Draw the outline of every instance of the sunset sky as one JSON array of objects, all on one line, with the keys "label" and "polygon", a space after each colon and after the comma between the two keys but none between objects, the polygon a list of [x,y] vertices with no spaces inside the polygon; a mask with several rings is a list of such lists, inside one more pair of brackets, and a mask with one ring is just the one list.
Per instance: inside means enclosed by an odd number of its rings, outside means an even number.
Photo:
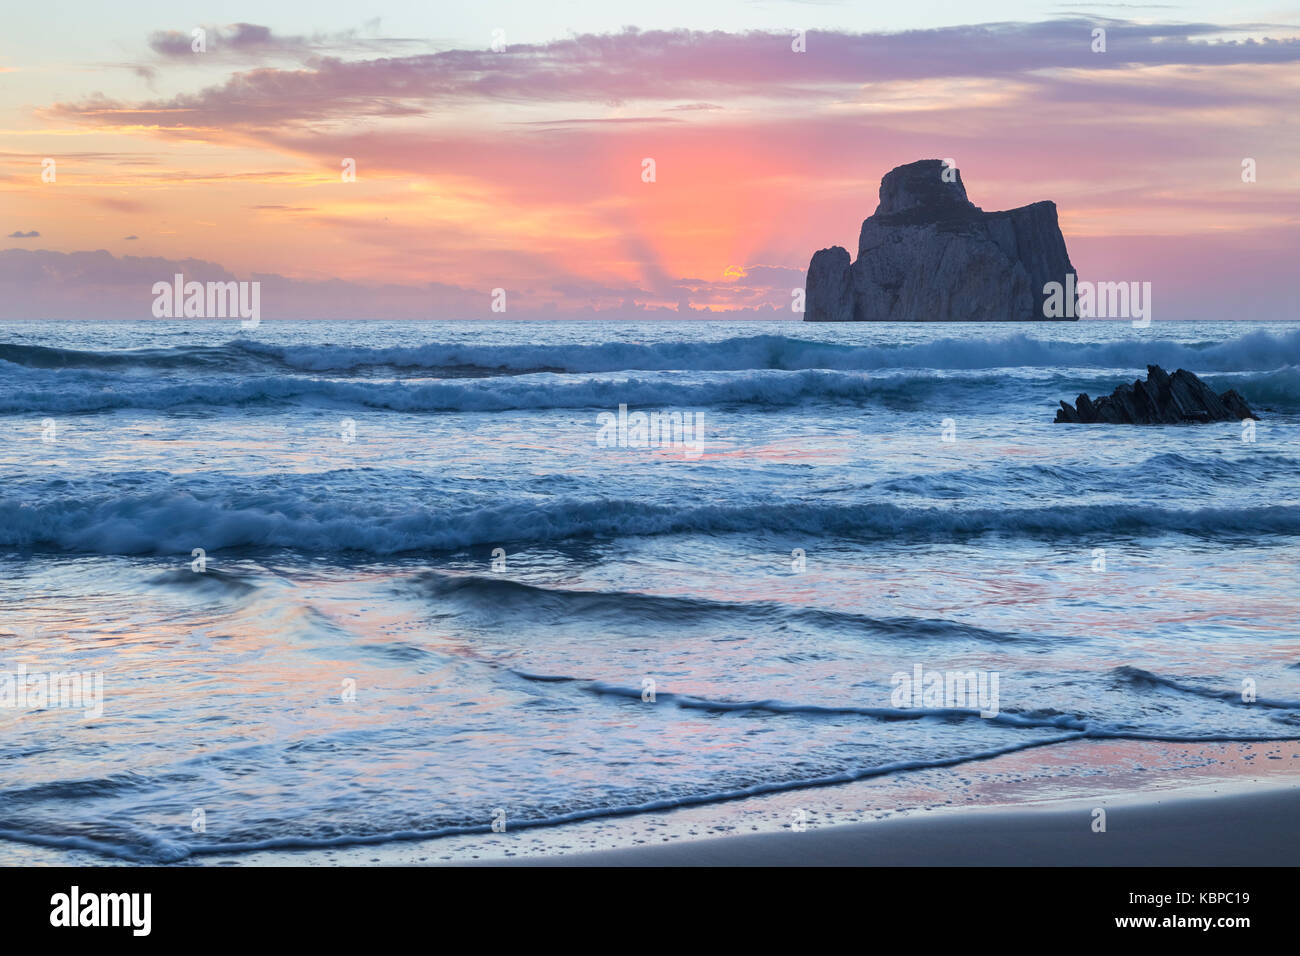
[{"label": "sunset sky", "polygon": [[[875,208],[880,177],[892,167],[921,158],[955,158],[972,201],[990,211],[1052,198],[1081,279],[1152,281],[1154,318],[1296,318],[1295,260],[1300,244],[1300,10],[1271,3],[1175,4],[721,2],[440,4],[92,2],[9,5],[0,46],[0,318],[150,318],[151,286],[180,270],[189,277],[261,280],[263,318],[384,318],[691,317],[724,310],[733,318],[786,318],[813,250],[838,243],[855,252],[859,226]],[[493,288],[507,289],[508,313],[490,312]],[[1092,51],[1093,27],[1106,28],[1106,53]],[[206,53],[191,50],[193,28],[206,29]],[[1242,183],[1244,158],[1256,160],[1257,182]],[[356,182],[342,178],[343,159],[356,159]],[[44,159],[55,160],[55,182],[42,182]],[[642,182],[644,159],[654,159],[656,181]],[[806,53],[792,50],[795,30],[806,31]]]}]

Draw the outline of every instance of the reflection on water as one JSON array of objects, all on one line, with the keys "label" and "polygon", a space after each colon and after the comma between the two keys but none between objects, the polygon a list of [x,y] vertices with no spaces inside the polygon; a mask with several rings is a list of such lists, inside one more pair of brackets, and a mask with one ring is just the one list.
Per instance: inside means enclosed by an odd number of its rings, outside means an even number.
[{"label": "reflection on water", "polygon": [[[1300,739],[1300,674],[1294,582],[1300,574],[1296,396],[1285,390],[1300,332],[1235,325],[1154,327],[1144,344],[1125,324],[1009,329],[554,325],[263,323],[258,342],[234,348],[221,324],[0,326],[4,342],[75,350],[61,366],[0,362],[9,443],[0,447],[0,671],[102,673],[104,714],[0,706],[0,751],[6,767],[0,826],[10,841],[152,861],[237,856],[260,847],[349,845],[486,829],[500,807],[512,826],[690,804],[932,766],[960,768],[917,772],[960,802],[967,757],[1000,752],[1053,793],[1069,792],[1054,755],[1085,734],[1119,761],[1130,738]],[[1126,378],[1143,350],[1262,389],[1272,408],[1249,445],[1235,426],[1134,429],[1053,426],[1055,399]],[[597,414],[623,401],[650,409],[706,409],[709,450],[696,461],[654,450],[596,447]],[[953,709],[922,716],[891,706],[891,676],[915,668],[999,673],[1001,721]],[[57,420],[57,441],[40,440],[45,417]]]}]

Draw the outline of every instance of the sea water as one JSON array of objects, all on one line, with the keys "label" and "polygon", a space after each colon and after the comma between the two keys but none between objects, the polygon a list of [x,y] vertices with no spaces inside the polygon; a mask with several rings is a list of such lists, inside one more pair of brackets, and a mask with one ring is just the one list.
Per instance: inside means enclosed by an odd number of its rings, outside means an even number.
[{"label": "sea water", "polygon": [[[1300,738],[1300,325],[1250,322],[924,325],[686,322],[282,322],[178,321],[0,323],[0,852],[32,844],[129,861],[228,859],[255,848],[361,845],[607,817],[890,774],[1080,739],[1289,740]],[[1056,403],[1144,377],[1147,363],[1194,371],[1219,391],[1235,387],[1260,414],[1259,422],[1149,427],[1053,424]],[[639,414],[694,423],[700,444],[600,440],[602,423]],[[954,677],[997,689],[995,705],[948,695]],[[899,691],[901,677],[937,675],[937,696]],[[100,705],[59,692],[100,681]]]}]

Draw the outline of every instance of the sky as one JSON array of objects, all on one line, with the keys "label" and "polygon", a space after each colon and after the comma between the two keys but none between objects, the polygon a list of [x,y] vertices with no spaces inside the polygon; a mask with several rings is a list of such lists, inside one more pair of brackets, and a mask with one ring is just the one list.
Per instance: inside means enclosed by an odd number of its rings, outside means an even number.
[{"label": "sky", "polygon": [[263,318],[797,318],[791,305],[813,251],[836,244],[855,252],[861,221],[875,210],[880,177],[893,167],[922,158],[953,158],[972,201],[988,211],[1052,199],[1081,280],[1151,282],[1154,319],[1298,319],[1293,263],[1300,244],[1300,8],[1253,2],[1181,4],[754,2],[359,3],[208,3],[138,1],[11,5],[0,40],[0,318],[150,318],[155,281],[230,279],[260,281]]}]

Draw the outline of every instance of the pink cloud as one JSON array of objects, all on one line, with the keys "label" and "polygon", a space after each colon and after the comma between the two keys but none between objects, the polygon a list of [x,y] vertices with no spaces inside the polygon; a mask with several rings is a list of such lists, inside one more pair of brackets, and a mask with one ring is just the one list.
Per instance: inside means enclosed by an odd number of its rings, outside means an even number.
[{"label": "pink cloud", "polygon": [[[339,117],[421,115],[433,105],[459,101],[604,103],[664,99],[752,95],[770,100],[824,98],[829,88],[851,89],[864,84],[955,77],[1027,77],[1043,70],[1073,69],[1098,72],[1164,65],[1212,66],[1293,63],[1300,59],[1300,43],[1294,38],[1221,40],[1228,28],[1209,24],[1149,25],[1078,18],[1031,24],[1004,23],[887,34],[808,33],[806,53],[792,53],[788,34],[626,30],[613,35],[586,35],[533,45],[513,45],[501,50],[453,50],[423,55],[351,61],[324,56],[297,70],[258,69],[234,75],[222,85],[168,99],[131,104],[101,99],[55,105],[52,113],[105,124],[149,124],[163,126],[253,127]],[[252,47],[273,43],[266,29],[242,23],[236,41]],[[1098,55],[1089,48],[1092,23],[1106,22],[1109,51]],[[162,47],[170,52],[184,37],[168,35]],[[1044,85],[1060,90],[1062,84],[1042,79]]]}]

